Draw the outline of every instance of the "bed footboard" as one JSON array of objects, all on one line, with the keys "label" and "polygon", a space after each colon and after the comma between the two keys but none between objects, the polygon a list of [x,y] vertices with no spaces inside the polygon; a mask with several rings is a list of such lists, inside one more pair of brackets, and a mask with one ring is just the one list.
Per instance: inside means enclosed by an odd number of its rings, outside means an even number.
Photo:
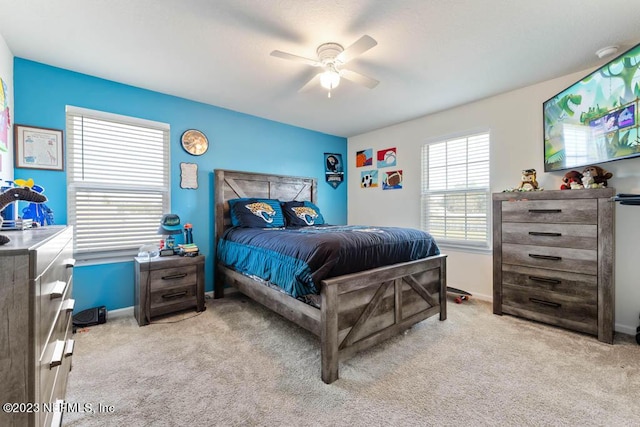
[{"label": "bed footboard", "polygon": [[338,365],[340,359],[345,359],[357,352],[379,343],[407,329],[418,322],[439,313],[440,320],[446,320],[446,255],[439,255],[424,259],[370,270],[329,279],[322,281],[321,328],[320,335],[321,339],[322,379],[325,383],[331,383],[338,378]]}]

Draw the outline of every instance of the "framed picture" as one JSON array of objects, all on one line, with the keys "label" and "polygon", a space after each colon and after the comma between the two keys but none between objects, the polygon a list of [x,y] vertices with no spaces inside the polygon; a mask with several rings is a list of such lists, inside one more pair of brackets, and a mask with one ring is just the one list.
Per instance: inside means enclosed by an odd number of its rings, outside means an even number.
[{"label": "framed picture", "polygon": [[16,124],[14,128],[15,152],[15,168],[21,168],[42,169],[49,170],[64,171],[64,166],[63,131],[61,130],[20,125]]}]

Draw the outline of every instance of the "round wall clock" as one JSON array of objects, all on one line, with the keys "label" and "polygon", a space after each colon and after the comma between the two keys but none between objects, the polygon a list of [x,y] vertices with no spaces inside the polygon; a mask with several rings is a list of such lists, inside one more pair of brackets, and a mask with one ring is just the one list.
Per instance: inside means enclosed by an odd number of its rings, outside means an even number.
[{"label": "round wall clock", "polygon": [[191,129],[186,131],[182,134],[181,141],[182,146],[189,154],[197,156],[204,154],[207,150],[209,145],[207,137],[200,131],[193,129]]}]

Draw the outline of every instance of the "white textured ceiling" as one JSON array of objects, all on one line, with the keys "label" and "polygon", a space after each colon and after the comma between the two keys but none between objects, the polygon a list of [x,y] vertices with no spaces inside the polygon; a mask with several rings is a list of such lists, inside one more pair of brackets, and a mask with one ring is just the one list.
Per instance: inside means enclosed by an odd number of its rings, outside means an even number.
[{"label": "white textured ceiling", "polygon": [[[0,0],[0,33],[15,56],[318,131],[348,137],[605,63],[593,53],[601,47],[618,44],[623,52],[640,41],[640,0],[351,0]],[[367,89],[344,80],[329,99],[319,86],[303,94],[296,92],[318,69],[269,56],[275,49],[314,59],[317,45],[331,41],[347,46],[366,33],[378,41],[378,45],[350,63],[349,68],[381,81],[375,89]]]}]

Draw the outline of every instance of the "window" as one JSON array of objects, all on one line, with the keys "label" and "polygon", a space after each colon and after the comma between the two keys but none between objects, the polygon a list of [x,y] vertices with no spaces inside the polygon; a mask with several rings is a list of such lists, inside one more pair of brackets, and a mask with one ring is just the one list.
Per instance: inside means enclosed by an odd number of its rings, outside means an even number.
[{"label": "window", "polygon": [[489,218],[490,195],[489,174],[489,132],[437,141],[423,145],[422,156],[422,228],[432,234],[440,244],[460,247],[488,249],[490,245]]},{"label": "window", "polygon": [[169,125],[161,123],[67,106],[67,146],[68,214],[69,224],[74,225],[75,257],[81,259],[127,256],[135,255],[142,244],[157,242],[161,237],[156,233],[162,215],[170,208],[169,139]]}]

